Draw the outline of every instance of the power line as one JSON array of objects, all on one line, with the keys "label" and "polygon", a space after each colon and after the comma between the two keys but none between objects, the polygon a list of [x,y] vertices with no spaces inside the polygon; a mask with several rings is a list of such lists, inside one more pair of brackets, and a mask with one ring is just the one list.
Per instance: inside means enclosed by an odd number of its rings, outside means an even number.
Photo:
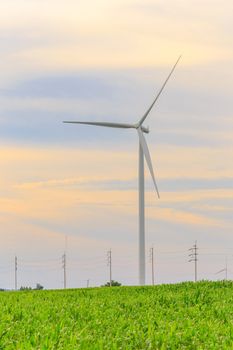
[{"label": "power line", "polygon": [[188,251],[184,250],[170,251],[160,251],[156,250],[157,254],[178,254],[185,253]]},{"label": "power line", "polygon": [[229,279],[228,278],[228,260],[226,256],[225,263],[225,268],[224,268],[217,272],[215,273],[218,274],[222,272],[225,272],[225,280]]},{"label": "power line", "polygon": [[35,263],[46,263],[59,262],[60,260],[60,258],[49,259],[45,259],[29,260],[20,258],[20,260],[18,257],[18,261],[21,263],[30,263],[28,264]]},{"label": "power line", "polygon": [[[232,261],[233,257],[229,250],[224,253],[224,249],[215,253],[214,247],[204,248],[197,247],[197,242],[189,249],[189,261],[194,263],[194,280],[197,281],[201,276],[198,270],[200,264],[208,259],[210,264],[212,254],[214,261],[214,265],[220,262],[219,271],[217,267],[208,274],[221,276],[225,279],[228,279],[231,272],[229,263]],[[61,273],[61,255],[60,258],[43,259],[43,257],[33,260],[29,258],[28,260],[16,256],[16,253],[9,265],[7,263],[0,266],[0,274],[10,273],[13,286],[13,289],[18,290],[18,271],[29,272],[34,271],[36,276],[37,271],[44,271],[46,268],[47,272],[56,270]],[[71,269],[71,271],[79,269],[84,274],[86,274],[85,285],[89,286],[89,279],[87,282],[87,278],[92,278],[91,272],[94,276],[103,270],[103,264],[106,264],[106,257],[98,255],[94,257],[90,256],[90,258],[84,256],[76,258],[75,255],[71,260],[69,256],[68,271],[67,268],[67,255],[65,250],[62,259],[62,285],[67,289],[67,274]],[[153,286],[157,280],[157,268],[162,269],[163,265],[170,265],[174,269],[178,270],[176,274],[183,274],[180,265],[185,263],[185,257],[182,250],[161,251],[156,249],[156,258],[155,255],[155,250],[153,247],[149,249],[150,255],[150,281]],[[133,267],[136,263],[132,256],[117,256],[117,261],[114,260],[115,267],[124,275],[128,274],[126,267],[134,268]],[[109,285],[112,286],[112,252],[111,249],[107,252],[108,274]],[[222,255],[225,255],[226,259],[225,265],[223,264],[221,271],[220,269],[222,264],[220,260]],[[186,251],[186,258],[187,256],[187,249]],[[206,272],[203,270],[202,274]]]}]

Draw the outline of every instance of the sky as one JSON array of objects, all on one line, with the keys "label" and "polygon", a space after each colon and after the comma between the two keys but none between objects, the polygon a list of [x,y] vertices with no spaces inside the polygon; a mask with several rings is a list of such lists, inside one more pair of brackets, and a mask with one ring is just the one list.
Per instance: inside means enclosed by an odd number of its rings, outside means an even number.
[{"label": "sky", "polygon": [[233,46],[232,1],[201,0],[157,0],[94,0],[90,1],[62,0],[0,0],[0,209],[0,288],[14,289],[14,258],[18,259],[18,286],[35,286],[37,282],[49,289],[63,287],[62,254],[67,253],[67,287],[72,288],[89,286],[99,286],[108,280],[107,252],[111,248],[113,279],[128,285],[138,284],[138,190],[137,186],[138,152],[138,140],[135,130],[120,130],[63,124],[62,120],[101,121],[135,123],[140,119],[150,105],[180,54],[182,58],[157,103],[144,123],[151,131],[146,136],[161,197],[157,199],[149,173],[146,167],[146,283],[151,284],[149,250],[153,245],[155,254],[155,283],[171,283],[194,279],[194,264],[188,261],[189,250],[197,240],[198,250],[198,279],[223,279],[225,274],[215,274],[228,263],[228,276],[233,279],[233,162]]}]

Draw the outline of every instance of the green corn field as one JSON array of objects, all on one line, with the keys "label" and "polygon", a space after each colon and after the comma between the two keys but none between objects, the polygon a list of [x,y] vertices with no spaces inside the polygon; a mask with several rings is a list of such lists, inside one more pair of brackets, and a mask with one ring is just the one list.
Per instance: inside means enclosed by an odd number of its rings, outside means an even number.
[{"label": "green corn field", "polygon": [[189,282],[180,284],[139,287],[106,287],[71,290],[0,292],[0,349],[29,349],[52,349],[56,350],[61,349],[69,350],[82,349],[204,349],[233,349],[233,283],[229,281],[215,282],[204,281],[196,283]]}]

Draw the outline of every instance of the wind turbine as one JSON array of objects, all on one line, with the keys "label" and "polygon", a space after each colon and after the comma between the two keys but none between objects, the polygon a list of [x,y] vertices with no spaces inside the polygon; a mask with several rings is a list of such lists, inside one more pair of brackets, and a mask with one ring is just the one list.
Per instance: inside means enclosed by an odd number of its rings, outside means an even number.
[{"label": "wind turbine", "polygon": [[139,140],[139,165],[138,169],[139,201],[139,285],[145,285],[145,213],[144,190],[144,156],[145,158],[157,193],[158,199],[160,197],[154,174],[152,163],[149,151],[144,134],[145,133],[149,133],[149,129],[142,125],[159,97],[173,72],[179,61],[181,57],[181,55],[177,60],[151,105],[145,113],[141,118],[136,124],[115,123],[109,122],[99,122],[67,121],[62,121],[65,123],[79,124],[97,126],[107,127],[114,128],[131,129],[136,129],[138,134]]}]

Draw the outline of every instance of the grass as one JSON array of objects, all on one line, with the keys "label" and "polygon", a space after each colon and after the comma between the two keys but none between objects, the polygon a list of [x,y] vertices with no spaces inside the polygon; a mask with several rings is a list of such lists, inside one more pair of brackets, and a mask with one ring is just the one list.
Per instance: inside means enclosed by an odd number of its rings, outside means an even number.
[{"label": "grass", "polygon": [[123,287],[49,291],[4,292],[0,293],[0,349],[8,350],[13,349],[36,349],[40,350],[51,349],[57,350],[62,349],[68,350],[83,349],[93,350],[98,349],[195,349],[233,349],[233,282],[203,282],[193,283],[189,282],[173,285],[164,285],[152,287]]}]

